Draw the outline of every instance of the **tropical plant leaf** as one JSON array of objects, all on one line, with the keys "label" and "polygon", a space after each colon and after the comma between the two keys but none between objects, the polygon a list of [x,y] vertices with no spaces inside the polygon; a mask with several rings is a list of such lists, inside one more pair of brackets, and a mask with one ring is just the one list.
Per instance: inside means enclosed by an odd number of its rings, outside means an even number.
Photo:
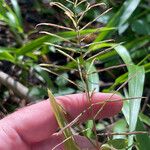
[{"label": "tropical plant leaf", "polygon": [[[129,96],[132,97],[142,97],[143,93],[144,82],[145,76],[145,71],[143,66],[139,67],[140,66],[130,66],[129,69],[129,78],[135,74],[137,75],[129,81]],[[130,112],[129,125],[129,129],[131,132],[135,130],[136,128],[136,127],[138,116],[140,109],[141,100],[139,99],[137,99],[129,102]],[[130,136],[129,139],[129,145],[132,145],[133,141],[133,136]]]},{"label": "tropical plant leaf", "polygon": [[142,113],[140,113],[139,116],[139,118],[141,121],[149,126],[150,126],[150,117]]},{"label": "tropical plant leaf", "polygon": [[[130,78],[129,83],[129,97],[142,97],[144,84],[145,75],[145,71],[143,66],[132,65],[128,65],[127,67],[128,69],[129,75],[128,73],[128,78]],[[141,100],[139,99],[134,99],[136,100],[129,101],[129,120],[126,121],[129,123],[129,129],[131,132],[135,130],[136,128],[136,127],[138,116],[140,109]],[[126,64],[133,64],[132,61],[132,60],[128,52],[125,48],[126,47],[119,46],[116,50],[117,52],[121,57]],[[133,136],[132,134],[129,138],[129,146],[133,144]],[[125,116],[128,114],[124,114]]]},{"label": "tropical plant leaf", "polygon": [[127,139],[112,139],[114,140],[109,140],[107,143],[111,146],[117,149],[117,150],[122,149],[123,149],[127,148],[128,144],[128,143]]},{"label": "tropical plant leaf", "polygon": [[[150,136],[147,134],[137,134],[136,137],[137,141],[137,145],[139,149],[140,150],[148,150],[150,147]],[[144,125],[140,119],[138,119],[137,124],[136,130],[139,131],[146,131],[144,127]]]},{"label": "tropical plant leaf", "polygon": [[[121,32],[122,24],[123,26],[130,17],[134,11],[137,7],[140,1],[141,0],[126,0],[122,6],[118,11],[111,19],[106,26],[106,27],[110,28],[111,27],[120,27],[118,28]],[[98,35],[98,36],[95,40],[95,42],[98,42],[104,40],[108,34],[113,33],[108,31],[107,31],[105,32],[104,32]],[[122,30],[123,33],[126,30]]]},{"label": "tropical plant leaf", "polygon": [[123,27],[127,22],[130,17],[135,10],[139,4],[141,0],[128,0],[126,1],[125,1],[122,7],[123,7],[123,12],[120,17],[118,29],[119,33],[123,33],[124,32],[126,28],[124,30],[124,27]]},{"label": "tropical plant leaf", "polygon": [[1,51],[1,48],[0,51],[0,60],[5,60],[9,61],[13,63],[15,63],[15,57],[10,53],[6,51]]},{"label": "tropical plant leaf", "polygon": [[94,91],[95,92],[99,92],[100,88],[100,81],[99,76],[97,72],[97,70],[92,62],[90,63],[89,64],[87,61],[86,66],[88,77],[88,84],[90,92]]}]

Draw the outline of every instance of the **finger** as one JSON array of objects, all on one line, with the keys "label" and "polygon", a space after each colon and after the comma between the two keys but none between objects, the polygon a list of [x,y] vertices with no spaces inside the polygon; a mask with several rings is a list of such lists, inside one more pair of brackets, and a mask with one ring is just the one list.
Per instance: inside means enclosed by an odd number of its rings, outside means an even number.
[{"label": "finger", "polygon": [[[37,143],[33,143],[31,146],[32,148],[30,149],[35,150],[53,150],[51,149],[58,150],[64,150],[64,145],[65,141],[63,141],[63,136],[61,135],[57,136],[59,135],[52,135],[51,137],[43,141]],[[87,150],[96,150],[95,146],[86,138],[82,136],[76,135],[75,137],[74,135],[75,142],[80,149]]]},{"label": "finger", "polygon": [[[34,105],[29,106],[16,112],[0,121],[0,125],[7,126],[12,126],[10,127],[16,130],[16,131],[22,138],[23,139],[29,143],[42,141],[43,140],[48,138],[51,134],[55,133],[58,127],[58,126],[53,113],[52,114],[52,109],[48,100],[40,102]],[[58,101],[65,109],[67,113],[69,113],[72,119],[74,118],[81,113],[81,112],[89,107],[89,102],[86,98],[86,94],[75,94],[73,95],[72,95],[57,97]],[[122,104],[119,100],[118,102],[111,102],[107,103],[98,117],[99,118],[103,118],[112,116],[116,114],[121,110]],[[120,97],[116,95],[112,96],[112,94],[96,93],[92,95],[92,103],[102,102],[109,99],[111,96],[111,100],[116,99],[120,99]],[[80,120],[84,120],[92,117],[90,111],[84,114]],[[93,114],[97,112],[101,107],[101,105],[98,105],[92,108],[94,113]]]}]

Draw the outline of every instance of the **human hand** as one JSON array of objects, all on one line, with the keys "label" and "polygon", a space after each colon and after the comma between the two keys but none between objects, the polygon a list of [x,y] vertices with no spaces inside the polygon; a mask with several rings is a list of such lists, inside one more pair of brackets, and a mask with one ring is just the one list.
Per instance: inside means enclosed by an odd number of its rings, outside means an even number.
[{"label": "human hand", "polygon": [[[36,104],[26,107],[17,111],[10,115],[9,115],[0,121],[0,150],[50,150],[59,143],[63,141],[61,135],[56,134],[58,127],[54,114],[52,113],[52,109],[48,100],[46,100]],[[58,102],[64,107],[66,111],[69,115],[69,120],[73,120],[78,115],[89,107],[89,103],[84,92],[83,94],[76,94],[64,96],[57,97]],[[122,106],[122,101],[116,102],[107,102],[103,109],[99,114],[97,119],[107,118],[115,115],[121,110]],[[110,96],[113,94],[94,93],[92,97],[92,104],[108,100],[111,96],[111,100],[116,100],[121,98],[116,95]],[[82,149],[89,148],[90,150],[94,149],[90,142],[83,137],[79,136],[76,139],[78,144]],[[91,114],[87,110],[79,120],[81,122],[85,121],[88,119],[92,118]],[[102,105],[95,105],[93,108],[93,116],[100,109]],[[62,144],[57,150],[63,150]]]}]

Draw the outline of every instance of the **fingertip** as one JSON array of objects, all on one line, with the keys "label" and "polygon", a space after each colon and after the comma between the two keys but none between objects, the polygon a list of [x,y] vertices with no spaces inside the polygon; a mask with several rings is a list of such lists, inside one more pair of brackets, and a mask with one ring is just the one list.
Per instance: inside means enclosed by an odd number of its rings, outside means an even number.
[{"label": "fingertip", "polygon": [[103,93],[97,92],[99,93],[93,93],[91,100],[91,102],[90,103],[85,93],[76,94],[72,95],[68,95],[64,97],[60,97],[58,98],[60,103],[61,103],[66,110],[68,112],[72,119],[71,120],[73,119],[80,114],[83,113],[81,119],[80,117],[81,122],[83,122],[89,119],[95,118],[95,115],[97,115],[96,119],[101,119],[110,117],[115,115],[119,113],[122,107],[122,103],[121,99],[123,99],[119,95],[111,93]]},{"label": "fingertip", "polygon": [[97,118],[95,119],[100,119],[107,118],[111,117],[117,114],[121,111],[123,104],[121,96],[118,95],[113,93],[96,93],[94,97],[93,96],[94,103],[101,103],[101,105],[99,105],[94,108],[95,110],[95,116],[93,116]]}]

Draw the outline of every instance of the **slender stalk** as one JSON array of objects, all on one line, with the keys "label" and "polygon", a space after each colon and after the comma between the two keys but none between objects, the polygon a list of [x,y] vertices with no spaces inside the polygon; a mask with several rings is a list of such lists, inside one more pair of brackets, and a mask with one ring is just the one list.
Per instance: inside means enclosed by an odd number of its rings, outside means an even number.
[{"label": "slender stalk", "polygon": [[107,132],[109,133],[100,133],[97,135],[104,136],[108,136],[121,135],[125,135],[125,136],[139,134],[150,134],[148,132],[142,131],[136,131],[132,132],[124,132],[120,133],[116,132],[111,133]]},{"label": "slender stalk", "polygon": [[[85,64],[84,60],[84,56],[82,52],[81,39],[80,32],[81,30],[79,25],[81,18],[81,16],[78,20],[77,15],[75,12],[75,21],[77,26],[76,26],[75,30],[77,33],[77,45],[79,46],[80,50],[81,51],[80,56],[83,62],[83,66],[79,60],[78,66],[78,70],[79,70],[80,77],[85,86],[84,86],[85,88],[86,96],[90,106],[92,105],[92,101],[90,92],[91,92],[89,88],[88,81],[88,77],[86,73],[86,67],[84,66]],[[93,121],[93,125],[94,131],[93,129],[96,139],[96,148],[99,150],[99,145],[98,138],[96,130],[96,125],[95,120],[91,120]],[[90,112],[91,110],[91,114],[93,114],[93,110],[91,106]],[[82,15],[82,19],[84,17],[85,13],[83,13]],[[87,6],[87,10],[89,6],[90,6],[88,2]],[[76,2],[74,6],[78,5],[77,4]]]}]

